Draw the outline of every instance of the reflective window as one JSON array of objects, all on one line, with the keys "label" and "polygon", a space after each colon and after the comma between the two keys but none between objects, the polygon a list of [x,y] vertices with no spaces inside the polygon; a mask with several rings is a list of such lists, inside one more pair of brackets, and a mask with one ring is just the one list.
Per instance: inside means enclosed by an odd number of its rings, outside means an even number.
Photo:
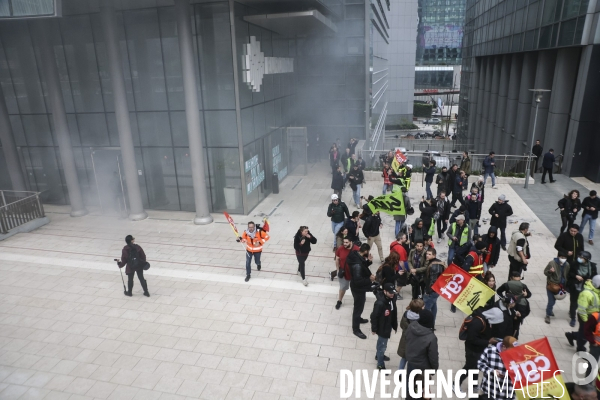
[{"label": "reflective window", "polygon": [[168,112],[138,112],[137,117],[140,134],[141,144],[143,146],[172,146],[170,124]]},{"label": "reflective window", "polygon": [[21,118],[28,146],[52,146],[54,145],[48,117],[45,113],[44,115],[22,115]]},{"label": "reflective window", "polygon": [[172,148],[167,147],[163,148],[142,148],[146,178],[147,191],[150,208],[157,209],[176,210],[180,209],[174,158]]},{"label": "reflective window", "polygon": [[102,113],[100,114],[77,114],[77,118],[81,139],[82,145],[85,146],[98,147],[110,145],[105,115]]}]

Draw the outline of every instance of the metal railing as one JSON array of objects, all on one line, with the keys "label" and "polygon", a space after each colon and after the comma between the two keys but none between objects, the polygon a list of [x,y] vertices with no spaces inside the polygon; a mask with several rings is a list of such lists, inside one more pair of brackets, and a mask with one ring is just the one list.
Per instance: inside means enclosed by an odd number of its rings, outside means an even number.
[{"label": "metal railing", "polygon": [[420,139],[396,138],[392,135],[387,134],[385,137],[385,144],[387,148],[403,147],[409,151],[422,151],[451,152],[455,150],[459,152],[466,151],[473,152],[475,148],[475,145],[470,143],[457,143],[456,141],[447,139]]},{"label": "metal railing", "polygon": [[36,192],[28,192],[10,191],[2,190],[0,193],[0,234],[6,234],[10,230],[35,219],[44,217],[45,215],[42,203],[39,198],[40,193]]}]

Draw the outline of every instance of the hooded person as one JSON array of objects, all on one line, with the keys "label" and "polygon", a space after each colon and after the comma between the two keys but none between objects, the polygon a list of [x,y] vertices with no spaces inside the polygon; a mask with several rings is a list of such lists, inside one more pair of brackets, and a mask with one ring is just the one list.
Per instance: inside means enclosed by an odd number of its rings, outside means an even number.
[{"label": "hooded person", "polygon": [[410,234],[410,240],[413,247],[418,241],[424,242],[424,238],[428,233],[428,228],[424,222],[421,218],[416,218],[414,223],[411,227],[412,232]]},{"label": "hooded person", "polygon": [[427,231],[427,236],[433,237],[435,233],[435,219],[434,217],[437,211],[436,203],[432,200],[427,200],[423,197],[419,205],[419,209],[421,212],[420,218],[423,220],[423,226]]},{"label": "hooded person", "polygon": [[424,304],[423,300],[419,299],[413,299],[410,303],[402,317],[400,323],[400,327],[402,331],[401,337],[399,343],[397,353],[401,358],[399,366],[400,370],[404,369],[407,363],[406,356],[406,336],[408,329],[409,325],[418,321],[419,317],[419,312],[424,308]]},{"label": "hooded person", "polygon": [[494,268],[497,264],[499,259],[500,251],[500,240],[498,237],[498,228],[494,226],[490,226],[487,235],[483,236],[482,241],[485,244],[487,253],[485,254],[484,261],[484,272],[487,272],[490,268]]},{"label": "hooded person", "polygon": [[148,291],[147,282],[144,277],[143,273],[146,262],[146,256],[141,246],[135,244],[135,238],[131,235],[127,235],[125,239],[126,243],[122,250],[121,261],[116,260],[120,269],[126,265],[126,274],[128,278],[128,290],[123,293],[131,298],[132,294],[132,289],[134,285],[134,276],[136,273],[143,289],[144,296],[151,297]]},{"label": "hooded person", "polygon": [[511,293],[505,293],[505,296],[500,298],[494,305],[493,309],[499,309],[503,315],[503,321],[494,325],[492,329],[492,335],[496,338],[501,338],[514,335],[515,329],[515,321],[517,318],[516,310],[517,300],[516,296]]},{"label": "hooded person", "polygon": [[[408,364],[407,369],[407,377],[413,370],[430,371],[439,369],[439,361],[438,340],[434,333],[434,321],[433,314],[428,310],[424,309],[419,312],[419,318],[417,323],[411,323],[408,328],[406,336],[406,359]],[[415,375],[415,384],[421,381],[423,373]]]},{"label": "hooded person", "polygon": [[371,332],[378,336],[376,349],[377,369],[385,369],[384,359],[388,341],[391,336],[392,330],[397,331],[398,325],[396,298],[397,291],[393,282],[383,283],[383,290],[376,291],[376,300],[374,304],[373,310],[370,316],[371,326]]},{"label": "hooded person", "polygon": [[444,191],[448,196],[451,192],[448,191],[448,184],[449,176],[447,167],[443,166],[441,172],[436,176],[437,192],[437,196],[439,196],[441,191]]}]

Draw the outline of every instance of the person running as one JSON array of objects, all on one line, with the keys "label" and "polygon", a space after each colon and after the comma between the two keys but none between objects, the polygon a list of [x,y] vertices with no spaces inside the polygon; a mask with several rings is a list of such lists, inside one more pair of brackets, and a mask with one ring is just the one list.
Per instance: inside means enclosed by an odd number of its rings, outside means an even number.
[{"label": "person running", "polygon": [[567,287],[567,282],[570,266],[567,260],[567,254],[559,251],[556,258],[555,258],[548,263],[544,270],[544,274],[547,278],[546,285],[546,291],[548,299],[546,309],[545,323],[550,324],[550,317],[554,317],[553,308],[556,302],[556,295],[563,289]]},{"label": "person running", "polygon": [[582,220],[580,226],[580,232],[583,234],[584,229],[588,221],[590,225],[588,239],[588,243],[592,245],[594,244],[593,240],[595,229],[596,221],[598,217],[598,211],[600,208],[600,198],[597,197],[597,192],[593,190],[589,192],[589,196],[584,199],[582,203]]},{"label": "person running", "polygon": [[454,180],[454,186],[452,192],[452,196],[451,207],[455,207],[457,199],[461,205],[465,206],[465,201],[463,198],[462,192],[466,187],[467,183],[467,179],[464,171],[458,171]]},{"label": "person running", "polygon": [[311,250],[311,244],[317,244],[317,238],[312,235],[309,230],[307,226],[301,226],[296,234],[294,238],[294,247],[299,265],[298,268],[298,275],[300,275],[304,286],[309,286],[305,276],[305,263],[308,257]]},{"label": "person running", "polygon": [[500,230],[501,246],[504,251],[506,251],[506,236],[507,218],[513,214],[512,207],[508,204],[508,200],[506,200],[506,196],[503,194],[498,197],[497,203],[496,201],[489,209],[489,214],[492,216],[490,221],[490,225],[496,227]]},{"label": "person running", "polygon": [[371,290],[372,282],[375,282],[375,275],[372,274],[369,267],[372,263],[372,255],[369,254],[370,246],[366,243],[361,245],[358,251],[354,251],[349,254],[347,258],[347,263],[350,267],[351,273],[351,279],[350,286],[352,294],[354,298],[354,302],[352,318],[352,326],[353,334],[362,339],[368,338],[360,329],[360,324],[368,323],[370,321],[362,318],[361,315],[364,310],[364,306],[366,301],[366,293]]},{"label": "person running", "polygon": [[251,277],[251,262],[253,257],[256,264],[257,270],[261,271],[261,257],[263,246],[270,238],[267,232],[262,229],[257,228],[254,222],[250,221],[248,223],[248,227],[242,234],[241,242],[246,244],[246,275],[245,282],[249,281]]},{"label": "person running", "polygon": [[439,192],[438,196],[435,200],[437,219],[436,223],[437,227],[438,238],[437,243],[441,243],[443,236],[444,232],[446,232],[451,209],[450,202],[446,196],[445,190]]},{"label": "person running", "polygon": [[350,253],[354,251],[359,251],[359,247],[354,244],[346,237],[342,240],[342,245],[338,246],[335,257],[336,272],[334,271],[338,277],[339,285],[339,296],[335,307],[338,311],[342,305],[342,301],[346,291],[350,288],[350,284],[352,277],[350,268],[347,263],[347,258]]},{"label": "person running", "polygon": [[407,361],[405,357],[406,355],[406,336],[410,323],[416,323],[419,319],[419,315],[420,311],[424,309],[424,304],[423,300],[419,299],[413,299],[409,304],[401,319],[400,326],[402,332],[401,337],[397,351],[397,354],[401,357],[399,367],[400,370],[402,370],[406,367]]},{"label": "person running", "polygon": [[336,247],[336,236],[338,232],[344,225],[345,217],[350,218],[349,210],[345,203],[340,200],[337,194],[331,194],[331,202],[328,207],[327,216],[331,218],[331,223],[332,231],[334,236],[333,241],[333,250],[335,253]]},{"label": "person running", "polygon": [[397,292],[393,283],[385,283],[382,290],[376,291],[376,299],[373,310],[370,316],[372,334],[378,336],[376,347],[376,352],[377,368],[384,371],[386,368],[384,363],[385,353],[388,341],[391,336],[392,329],[397,333],[398,325],[396,298]]},{"label": "person running", "polygon": [[560,208],[560,212],[561,218],[562,223],[560,231],[561,234],[573,224],[576,219],[578,212],[581,210],[582,206],[580,199],[580,192],[577,190],[572,190],[566,195],[564,195],[562,199],[558,201],[558,208]]},{"label": "person running", "polygon": [[126,243],[122,250],[121,261],[116,260],[120,269],[121,268],[126,265],[126,274],[128,278],[128,290],[123,293],[131,298],[132,294],[132,290],[134,283],[133,278],[136,273],[142,287],[144,296],[151,297],[148,291],[147,282],[144,277],[143,273],[146,262],[146,256],[142,248],[135,243],[135,238],[131,235],[127,235],[125,239]]}]

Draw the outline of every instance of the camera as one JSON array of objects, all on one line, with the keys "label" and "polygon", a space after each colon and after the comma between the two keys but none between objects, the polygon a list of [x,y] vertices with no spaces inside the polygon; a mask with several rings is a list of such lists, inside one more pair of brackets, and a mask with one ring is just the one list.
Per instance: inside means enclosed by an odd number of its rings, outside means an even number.
[{"label": "camera", "polygon": [[375,281],[371,283],[371,287],[370,289],[375,295],[379,292],[383,292],[383,288],[381,286],[378,282]]}]

